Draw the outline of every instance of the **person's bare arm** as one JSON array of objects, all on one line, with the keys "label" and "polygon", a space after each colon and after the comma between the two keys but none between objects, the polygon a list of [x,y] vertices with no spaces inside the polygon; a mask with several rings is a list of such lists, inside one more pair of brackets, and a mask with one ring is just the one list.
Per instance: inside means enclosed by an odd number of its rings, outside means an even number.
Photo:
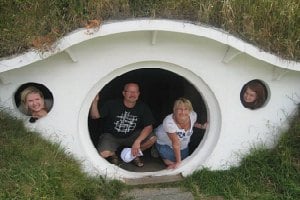
[{"label": "person's bare arm", "polygon": [[181,158],[180,145],[180,141],[176,133],[168,133],[168,137],[169,137],[172,143],[172,145],[175,157],[176,160],[174,164],[172,164],[168,165],[168,169],[174,169],[178,167],[181,163]]},{"label": "person's bare arm", "polygon": [[138,155],[139,151],[141,147],[141,142],[146,139],[148,135],[152,132],[153,128],[152,125],[147,125],[149,126],[144,127],[141,132],[139,136],[135,141],[132,146],[132,155],[134,156]]},{"label": "person's bare arm", "polygon": [[92,102],[92,104],[90,108],[90,116],[92,119],[96,119],[100,118],[100,114],[98,108],[99,95],[98,93]]},{"label": "person's bare arm", "polygon": [[203,124],[201,124],[197,122],[194,124],[194,127],[201,129],[206,129],[208,125],[208,123],[207,122]]}]

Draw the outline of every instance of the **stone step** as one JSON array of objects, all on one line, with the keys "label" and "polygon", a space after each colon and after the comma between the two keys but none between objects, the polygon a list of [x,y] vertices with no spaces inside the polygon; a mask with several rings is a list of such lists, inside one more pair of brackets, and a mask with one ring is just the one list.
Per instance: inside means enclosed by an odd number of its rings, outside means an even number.
[{"label": "stone step", "polygon": [[129,185],[135,185],[152,184],[161,183],[174,182],[183,180],[183,178],[181,174],[176,174],[178,175],[161,176],[151,176],[135,179],[124,179],[125,183]]},{"label": "stone step", "polygon": [[134,200],[194,200],[194,198],[191,192],[189,192],[181,191],[180,188],[144,188],[142,189],[134,189],[125,194],[128,197]]}]

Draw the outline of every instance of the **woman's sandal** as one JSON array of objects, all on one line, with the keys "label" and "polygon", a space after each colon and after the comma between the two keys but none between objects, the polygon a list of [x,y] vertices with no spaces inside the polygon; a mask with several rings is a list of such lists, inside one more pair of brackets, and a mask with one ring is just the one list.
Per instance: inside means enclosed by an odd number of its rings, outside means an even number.
[{"label": "woman's sandal", "polygon": [[132,163],[138,167],[143,167],[144,165],[144,164],[140,158],[141,157],[137,157],[131,162],[134,162]]}]

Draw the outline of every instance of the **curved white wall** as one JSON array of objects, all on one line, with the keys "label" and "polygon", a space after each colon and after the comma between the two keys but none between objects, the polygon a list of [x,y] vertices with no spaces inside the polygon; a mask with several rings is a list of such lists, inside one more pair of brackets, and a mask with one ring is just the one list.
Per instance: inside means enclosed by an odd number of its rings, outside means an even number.
[{"label": "curved white wall", "polygon": [[[141,20],[103,24],[99,31],[92,34],[86,34],[86,30],[80,30],[63,39],[58,45],[53,54],[47,54],[42,58],[31,52],[19,57],[0,61],[0,105],[13,109],[15,114],[26,119],[26,117],[19,114],[14,105],[13,95],[20,85],[29,82],[35,82],[43,84],[52,92],[54,99],[54,105],[49,115],[27,126],[40,132],[45,137],[60,142],[65,148],[82,161],[85,170],[91,173],[99,174],[112,178],[137,178],[151,175],[155,176],[170,175],[181,173],[185,176],[202,167],[209,167],[213,169],[225,169],[238,163],[243,154],[248,152],[249,148],[254,144],[261,143],[272,145],[281,128],[287,124],[286,119],[293,114],[297,105],[300,101],[300,68],[298,63],[281,60],[274,56],[260,51],[254,47],[222,32],[215,30],[186,23],[162,20]],[[99,157],[89,137],[87,122],[88,110],[91,102],[96,93],[106,84],[110,82],[114,77],[138,68],[159,68],[171,71],[186,78],[201,94],[207,106],[209,126],[204,139],[194,153],[184,161],[181,167],[175,170],[164,170],[157,172],[130,172],[109,164],[103,159]],[[260,109],[250,110],[243,107],[239,99],[240,91],[245,83],[253,79],[261,79],[267,84],[271,95],[267,105]]]}]

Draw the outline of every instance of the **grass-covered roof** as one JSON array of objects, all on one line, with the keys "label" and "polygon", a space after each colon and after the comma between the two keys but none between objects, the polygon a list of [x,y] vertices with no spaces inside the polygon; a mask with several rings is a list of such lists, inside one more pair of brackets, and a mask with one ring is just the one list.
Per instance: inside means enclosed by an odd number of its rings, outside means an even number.
[{"label": "grass-covered roof", "polygon": [[184,20],[194,23],[201,23],[222,29],[266,51],[287,59],[298,61],[300,60],[300,2],[296,0],[205,0],[151,0],[95,0],[91,1],[75,0],[2,0],[0,4],[0,57],[6,57],[14,54],[18,54],[33,48],[42,48],[52,43],[68,33],[78,28],[87,27],[90,20],[96,20],[101,23],[110,20],[123,20],[137,18],[166,19]]}]

